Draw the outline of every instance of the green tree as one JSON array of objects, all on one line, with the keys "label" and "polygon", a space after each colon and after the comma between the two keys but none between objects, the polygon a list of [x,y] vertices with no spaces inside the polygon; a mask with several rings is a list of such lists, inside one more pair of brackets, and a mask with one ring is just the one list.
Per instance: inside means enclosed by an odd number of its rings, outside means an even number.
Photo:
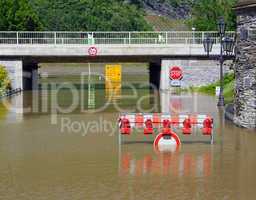
[{"label": "green tree", "polygon": [[237,1],[238,0],[196,0],[192,9],[192,18],[189,22],[189,25],[194,27],[198,30],[205,31],[212,31],[217,29],[217,22],[220,17],[223,16],[226,22],[227,26],[227,30],[234,30],[236,25],[235,12],[234,14],[233,7]]},{"label": "green tree", "polygon": [[44,30],[59,31],[117,31],[140,30],[151,30],[151,27],[147,23],[144,18],[144,14],[138,7],[130,5],[119,0],[109,0],[105,1],[99,0],[37,0],[31,0],[33,6],[35,10],[39,13],[39,17],[44,26]]},{"label": "green tree", "polygon": [[31,31],[40,30],[42,27],[38,17],[36,13],[33,9],[28,0],[0,0],[0,30],[5,31],[26,31],[24,30]]},{"label": "green tree", "polygon": [[8,73],[6,69],[3,65],[0,65],[0,93],[1,95],[1,91],[5,91],[6,89],[10,89],[11,87],[11,82],[8,76]]}]

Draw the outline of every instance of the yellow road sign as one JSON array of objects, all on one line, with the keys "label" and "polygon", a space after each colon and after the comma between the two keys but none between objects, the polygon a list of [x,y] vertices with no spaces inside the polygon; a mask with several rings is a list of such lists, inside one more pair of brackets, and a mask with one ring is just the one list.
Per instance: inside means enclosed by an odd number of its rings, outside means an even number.
[{"label": "yellow road sign", "polygon": [[117,64],[113,64],[115,65],[106,65],[105,68],[105,76],[107,83],[108,81],[111,82],[121,82],[122,74],[122,69],[121,65]]}]

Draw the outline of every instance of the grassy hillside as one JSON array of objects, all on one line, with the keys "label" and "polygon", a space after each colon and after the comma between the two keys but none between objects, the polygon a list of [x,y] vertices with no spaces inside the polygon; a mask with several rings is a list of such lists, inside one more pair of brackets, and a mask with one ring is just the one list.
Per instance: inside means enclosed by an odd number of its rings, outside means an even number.
[{"label": "grassy hillside", "polygon": [[167,18],[167,17],[155,15],[148,15],[146,16],[145,17],[146,21],[152,26],[155,31],[173,31],[171,30],[178,31],[184,31],[188,30],[188,28],[185,22],[185,20],[176,20]]},{"label": "grassy hillside", "polygon": [[[229,73],[224,76],[224,89],[223,94],[224,92],[225,102],[228,103],[233,102],[234,97],[234,93],[235,81],[234,73]],[[220,81],[217,81],[217,82],[204,86],[203,86],[196,88],[192,88],[198,92],[205,93],[205,94],[214,95],[215,93],[215,88],[218,86],[220,86]]]}]

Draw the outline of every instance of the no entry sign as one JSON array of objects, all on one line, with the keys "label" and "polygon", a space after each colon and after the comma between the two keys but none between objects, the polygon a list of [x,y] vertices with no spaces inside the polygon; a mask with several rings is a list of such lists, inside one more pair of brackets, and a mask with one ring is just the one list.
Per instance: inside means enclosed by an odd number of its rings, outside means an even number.
[{"label": "no entry sign", "polygon": [[88,50],[89,57],[90,56],[97,56],[98,51],[96,47],[90,47]]},{"label": "no entry sign", "polygon": [[181,67],[176,66],[172,66],[171,68],[170,66],[169,74],[169,78],[172,80],[181,80],[183,77],[183,73]]}]

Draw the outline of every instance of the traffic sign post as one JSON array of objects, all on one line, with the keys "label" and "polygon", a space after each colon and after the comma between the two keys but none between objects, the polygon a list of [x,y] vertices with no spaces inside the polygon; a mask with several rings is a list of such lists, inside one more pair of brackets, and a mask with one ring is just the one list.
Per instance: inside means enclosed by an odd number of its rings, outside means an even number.
[{"label": "traffic sign post", "polygon": [[[94,57],[97,56],[98,52],[98,49],[95,47],[93,46],[88,49],[88,54],[90,57]],[[90,61],[88,64],[89,71],[88,69],[89,73],[89,81],[90,81],[91,67]]]}]

